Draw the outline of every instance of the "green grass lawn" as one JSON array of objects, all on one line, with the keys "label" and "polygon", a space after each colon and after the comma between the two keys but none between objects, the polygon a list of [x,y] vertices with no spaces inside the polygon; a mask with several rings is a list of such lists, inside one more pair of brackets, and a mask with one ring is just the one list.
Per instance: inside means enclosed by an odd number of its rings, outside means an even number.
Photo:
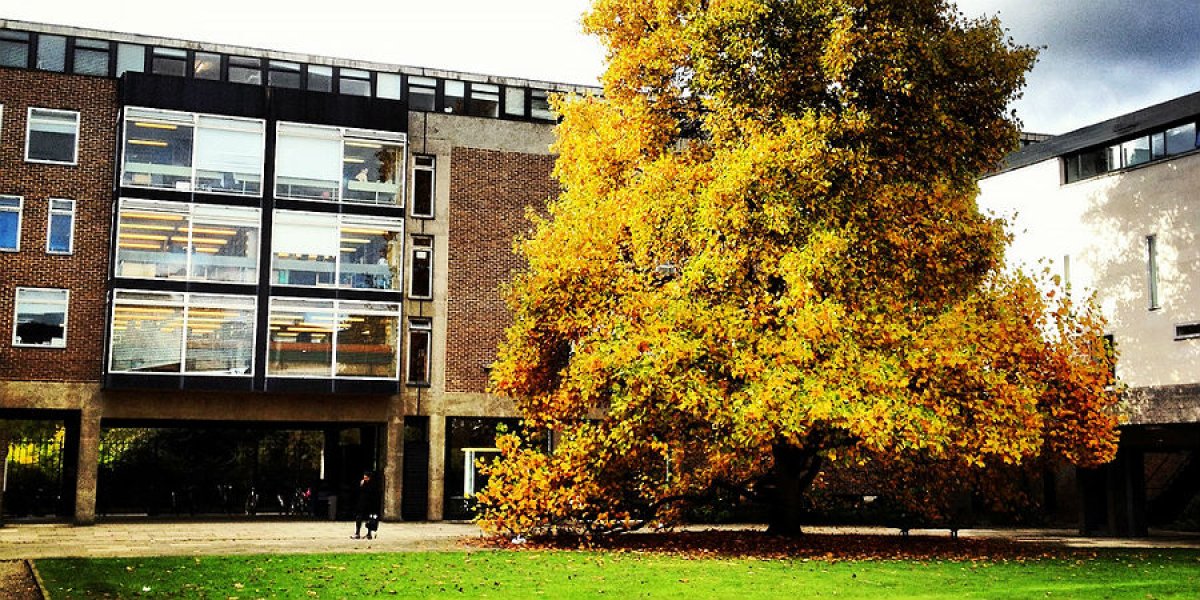
[{"label": "green grass lawn", "polygon": [[426,598],[435,597],[482,598],[735,598],[739,600],[758,598],[891,598],[950,599],[977,598],[1200,599],[1200,551],[1102,552],[1086,558],[995,561],[905,560],[835,561],[808,559],[702,558],[657,554],[568,551],[491,551],[385,554],[347,554],[39,560],[35,562],[53,599],[166,597],[177,598],[349,598],[372,597]]}]

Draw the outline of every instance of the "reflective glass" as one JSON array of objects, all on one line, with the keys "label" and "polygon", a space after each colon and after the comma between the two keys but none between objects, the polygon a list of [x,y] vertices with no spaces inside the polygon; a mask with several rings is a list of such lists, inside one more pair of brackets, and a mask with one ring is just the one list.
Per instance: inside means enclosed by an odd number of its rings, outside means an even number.
[{"label": "reflective glass", "polygon": [[397,204],[399,200],[400,184],[398,175],[403,155],[403,146],[374,140],[354,139],[346,139],[344,143],[343,168],[343,201],[370,204]]},{"label": "reflective glass", "polygon": [[0,251],[14,251],[19,249],[22,201],[21,197],[7,196],[0,196]]},{"label": "reflective glass", "polygon": [[[339,314],[338,328],[336,340],[337,360],[336,377],[395,378],[397,373],[398,343],[397,327],[399,316],[355,313],[352,309],[344,309]],[[348,303],[342,303],[342,307],[353,306]]]},{"label": "reflective glass", "polygon": [[194,130],[192,114],[184,113],[160,112],[128,108],[126,114],[122,185],[163,189],[191,190],[192,186],[192,159]]},{"label": "reflective glass", "polygon": [[73,71],[78,74],[104,76],[108,75],[110,60],[110,51],[108,42],[96,40],[76,39],[73,63]]},{"label": "reflective glass", "polygon": [[1195,123],[1191,123],[1170,129],[1165,132],[1166,142],[1166,152],[1168,155],[1191,151],[1197,147],[1197,132]]},{"label": "reflective glass", "polygon": [[28,132],[27,160],[72,164],[76,162],[76,146],[79,122],[79,114],[74,112],[32,108],[29,113]]},{"label": "reflective glass", "polygon": [[287,376],[332,377],[333,349],[335,325],[335,312],[331,301],[277,299],[272,301],[269,320],[270,339],[268,353],[268,374],[272,376]]},{"label": "reflective glass", "polygon": [[235,56],[228,59],[228,80],[233,83],[240,83],[256,85],[261,85],[262,81],[262,65],[259,59],[244,57],[237,57]]},{"label": "reflective glass", "polygon": [[66,347],[67,312],[68,308],[68,290],[25,288],[17,288],[15,301],[16,310],[13,338],[13,345],[31,346]]},{"label": "reflective glass", "polygon": [[73,250],[74,201],[68,200],[51,199],[50,204],[50,209],[48,225],[47,253],[70,254]]},{"label": "reflective glass", "polygon": [[29,52],[29,34],[25,32],[2,30],[0,34],[0,66],[22,68],[28,68]]},{"label": "reflective glass", "polygon": [[140,45],[122,43],[118,45],[117,58],[117,70],[116,74],[119,78],[124,72],[143,72],[145,68],[145,48]]},{"label": "reflective glass", "polygon": [[66,43],[66,38],[62,36],[39,34],[38,37],[36,67],[42,70],[61,72],[65,71]]},{"label": "reflective glass", "polygon": [[187,330],[185,350],[185,371],[189,373],[204,373],[238,375],[248,375],[252,373],[256,316],[254,297],[197,296],[193,295],[187,309]]},{"label": "reflective glass", "polygon": [[198,79],[215,80],[219,80],[221,76],[221,55],[213,53],[197,52],[194,54],[193,67],[193,76]]},{"label": "reflective glass", "polygon": [[431,111],[435,110],[436,89],[436,79],[423,77],[410,76],[408,79],[408,102],[410,110],[427,111]]},{"label": "reflective glass", "polygon": [[313,65],[308,65],[308,89],[314,91],[328,92],[332,91],[332,67]]}]

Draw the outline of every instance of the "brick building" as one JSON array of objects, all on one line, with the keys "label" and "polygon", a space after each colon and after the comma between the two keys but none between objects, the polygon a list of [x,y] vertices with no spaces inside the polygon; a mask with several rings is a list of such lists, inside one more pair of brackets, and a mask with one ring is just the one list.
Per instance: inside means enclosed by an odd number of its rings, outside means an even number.
[{"label": "brick building", "polygon": [[[592,88],[0,20],[0,330],[11,332],[11,342],[0,346],[0,419],[56,419],[65,425],[62,510],[77,523],[91,523],[107,504],[103,452],[114,430],[193,431],[215,451],[226,429],[304,433],[319,440],[319,483],[326,498],[340,498],[343,513],[358,472],[381,472],[384,518],[435,519],[465,516],[477,478],[473,459],[492,450],[487,440],[497,424],[514,422],[510,404],[486,393],[487,370],[508,318],[497,287],[517,265],[511,239],[528,226],[523,212],[554,195],[550,92],[595,92]],[[192,465],[177,468],[186,481],[215,481],[219,474],[198,455]],[[149,473],[165,491],[175,503],[186,485]]]}]

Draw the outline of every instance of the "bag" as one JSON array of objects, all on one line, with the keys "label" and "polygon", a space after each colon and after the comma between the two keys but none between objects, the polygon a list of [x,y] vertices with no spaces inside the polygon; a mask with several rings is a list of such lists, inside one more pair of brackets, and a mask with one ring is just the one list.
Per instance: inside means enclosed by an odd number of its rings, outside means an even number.
[{"label": "bag", "polygon": [[371,514],[367,516],[366,524],[365,522],[366,527],[369,532],[374,532],[378,530],[379,522],[379,516],[376,514]]}]

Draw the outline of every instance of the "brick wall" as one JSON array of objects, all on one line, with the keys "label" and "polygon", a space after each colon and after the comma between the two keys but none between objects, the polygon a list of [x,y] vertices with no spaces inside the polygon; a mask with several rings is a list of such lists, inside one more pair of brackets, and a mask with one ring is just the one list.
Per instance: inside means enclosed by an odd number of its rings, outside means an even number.
[{"label": "brick wall", "polygon": [[[24,197],[19,253],[0,252],[0,380],[98,381],[100,377],[110,233],[117,108],[116,81],[102,78],[0,68],[0,104],[4,105],[0,133],[0,193]],[[49,287],[70,289],[66,348],[18,348],[12,346],[15,291],[16,287]],[[24,156],[27,110],[29,106],[79,111],[81,116],[77,166],[25,163]],[[73,255],[52,255],[45,253],[49,198],[75,199],[74,250]]]},{"label": "brick wall", "polygon": [[531,227],[523,215],[527,206],[544,206],[547,199],[557,195],[559,187],[552,177],[554,156],[455,147],[452,151],[449,222],[448,313],[446,356],[446,390],[450,392],[481,392],[486,390],[487,374],[484,367],[495,360],[496,350],[511,319],[511,315],[499,295],[500,284],[508,279],[511,272],[525,264],[512,251],[513,238]]}]

